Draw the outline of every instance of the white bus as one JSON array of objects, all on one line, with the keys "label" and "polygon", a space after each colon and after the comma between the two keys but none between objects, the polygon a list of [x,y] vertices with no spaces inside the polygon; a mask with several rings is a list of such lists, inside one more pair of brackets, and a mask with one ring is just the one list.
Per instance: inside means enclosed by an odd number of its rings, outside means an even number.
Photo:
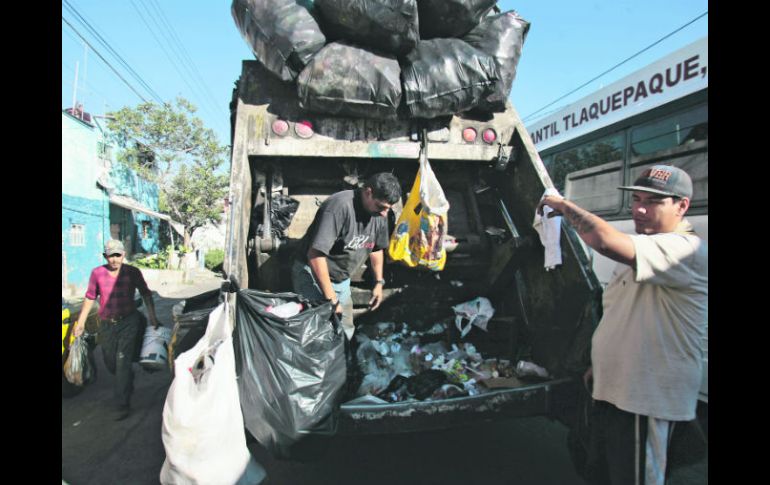
[{"label": "white bus", "polygon": [[[705,37],[527,127],[554,184],[565,197],[609,221],[622,232],[634,234],[630,208],[632,193],[616,189],[622,185],[631,185],[643,169],[655,164],[675,165],[687,171],[693,179],[694,193],[687,217],[701,238],[708,241],[708,38]],[[609,282],[615,262],[589,249],[597,277],[604,287]],[[708,390],[707,353],[708,343],[706,339],[705,365],[701,399],[707,402]]]}]

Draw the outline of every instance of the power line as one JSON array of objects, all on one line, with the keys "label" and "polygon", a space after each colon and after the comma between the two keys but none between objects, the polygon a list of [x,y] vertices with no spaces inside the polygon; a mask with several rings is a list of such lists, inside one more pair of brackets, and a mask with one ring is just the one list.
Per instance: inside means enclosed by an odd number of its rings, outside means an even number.
[{"label": "power line", "polygon": [[83,42],[85,42],[91,49],[117,76],[144,102],[148,102],[109,62],[99,52],[99,51],[94,48],[66,18],[62,15],[62,21],[66,23]]},{"label": "power line", "polygon": [[63,0],[63,5],[72,12],[76,16],[78,20],[108,51],[129,73],[132,77],[140,83],[151,95],[154,99],[160,103],[163,103],[162,99],[152,88],[123,58],[91,24],[88,20],[87,20],[70,4],[68,0]]},{"label": "power line", "polygon": [[[166,40],[179,61],[189,75],[191,80],[196,83],[202,89],[198,92],[204,95],[199,97],[202,105],[205,109],[204,102],[209,102],[208,108],[213,108],[213,111],[207,109],[208,112],[218,119],[214,112],[220,109],[217,103],[210,95],[200,75],[196,75],[194,63],[186,53],[186,50],[176,34],[172,24],[168,21],[157,2],[149,1],[157,13],[157,18],[160,22],[156,21],[156,25],[158,25]],[[153,16],[144,0],[139,0],[144,4],[149,14]],[[161,21],[165,26],[161,26]]]},{"label": "power line", "polygon": [[[158,37],[153,29],[147,21],[133,0],[130,1],[139,15],[142,21],[147,27],[151,34],[163,51],[182,80],[193,93],[197,94],[197,90],[189,83],[186,75],[182,71],[175,60]],[[147,6],[142,0],[140,0],[148,15],[158,29],[165,38],[167,42],[171,45],[171,43],[166,36],[165,29],[161,26]],[[202,105],[203,108],[216,119],[216,115],[212,113],[208,106]],[[179,56],[174,52],[174,53],[179,61]],[[184,67],[184,62],[180,60],[181,63]]]},{"label": "power line", "polygon": [[522,121],[526,120],[563,99],[576,92],[608,73],[646,51],[690,25],[701,18],[707,15],[709,11],[706,11],[692,20],[666,35],[647,47],[629,57],[602,73],[552,102],[534,112],[524,117]]},{"label": "power line", "polygon": [[168,19],[163,11],[161,6],[157,0],[150,0],[159,14],[159,17],[167,27],[179,50],[188,63],[194,73],[193,79],[198,82],[211,102],[213,107],[221,113],[226,118],[226,114],[217,102],[207,84],[206,84],[195,63],[189,54],[185,46],[181,41],[174,28],[172,23],[168,21]]},{"label": "power line", "polygon": [[[86,81],[82,81],[86,88],[84,88],[88,93],[98,95],[102,100],[106,102],[108,98],[104,94],[94,88],[92,84]],[[70,65],[62,63],[62,65],[72,72],[74,73],[75,69]],[[63,79],[63,83],[64,82],[74,87],[74,82],[69,80]]]}]

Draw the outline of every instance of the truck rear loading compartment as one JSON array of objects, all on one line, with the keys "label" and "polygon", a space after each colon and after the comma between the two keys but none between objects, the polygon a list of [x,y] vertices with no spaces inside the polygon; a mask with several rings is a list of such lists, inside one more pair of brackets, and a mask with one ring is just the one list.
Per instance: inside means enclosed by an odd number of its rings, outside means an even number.
[{"label": "truck rear loading compartment", "polygon": [[[486,118],[468,114],[432,120],[402,120],[390,122],[339,118],[304,113],[299,109],[292,85],[279,81],[254,61],[245,61],[231,104],[233,119],[230,212],[224,269],[242,287],[278,292],[291,288],[289,267],[297,244],[314,217],[319,202],[336,191],[353,188],[351,182],[382,170],[396,173],[405,196],[414,179],[423,133],[427,139],[427,156],[450,202],[448,233],[457,237],[460,244],[448,257],[444,271],[435,274],[386,263],[386,299],[376,312],[365,311],[372,283],[362,271],[352,276],[355,319],[360,332],[380,321],[412,322],[420,313],[425,324],[451,315],[451,305],[479,296],[489,296],[495,307],[496,334],[489,336],[476,329],[484,356],[514,359],[525,356],[557,377],[545,382],[468,397],[428,401],[413,401],[381,405],[341,405],[340,433],[393,432],[435,429],[504,416],[527,416],[549,414],[560,408],[554,401],[574,394],[575,378],[584,369],[591,335],[599,317],[601,289],[573,230],[563,225],[562,249],[563,265],[547,273],[543,267],[543,249],[532,223],[538,201],[551,181],[520,119],[512,107]],[[276,248],[252,227],[252,210],[277,190],[301,203],[285,239]],[[462,131],[468,125],[479,131],[494,128],[498,139],[492,144],[463,142]],[[291,130],[308,119],[314,132],[308,139],[299,137]],[[282,137],[271,130],[273,121],[287,121],[290,133]],[[503,238],[493,237],[488,228],[504,231]]]}]

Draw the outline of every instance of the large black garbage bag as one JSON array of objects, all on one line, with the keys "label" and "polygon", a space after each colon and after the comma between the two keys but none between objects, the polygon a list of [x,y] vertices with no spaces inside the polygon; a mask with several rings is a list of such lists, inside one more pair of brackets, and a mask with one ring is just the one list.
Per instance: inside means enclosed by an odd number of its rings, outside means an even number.
[{"label": "large black garbage bag", "polygon": [[[344,335],[340,325],[332,323],[332,306],[328,302],[312,303],[293,293],[271,293],[245,289],[238,291],[236,301],[236,321],[234,343],[240,400],[245,426],[257,441],[277,457],[286,457],[290,455],[291,446],[310,433],[330,434],[335,431],[335,413],[346,376],[346,363],[344,347]],[[281,318],[265,310],[269,306],[275,306],[290,302],[301,303],[306,309],[293,317]]]},{"label": "large black garbage bag", "polygon": [[488,55],[494,58],[500,77],[495,93],[481,103],[481,107],[497,110],[504,110],[506,101],[510,93],[511,87],[516,75],[516,71],[525,39],[530,27],[530,23],[522,18],[514,10],[504,13],[485,17],[478,26],[462,37],[467,43]]},{"label": "large black garbage bag", "polygon": [[343,42],[334,42],[323,48],[300,74],[297,80],[298,93],[300,106],[307,110],[329,114],[380,119],[395,119],[402,95],[400,76],[400,68],[397,58],[388,54],[380,54]]},{"label": "large black garbage bag", "polygon": [[461,37],[474,28],[480,21],[494,6],[498,0],[418,0],[418,6],[420,22],[420,35],[422,39]]},{"label": "large black garbage bag", "polygon": [[[290,225],[292,220],[298,209],[299,201],[280,193],[274,193],[271,198],[270,211],[270,219],[271,235],[281,239],[286,239],[285,231]],[[256,230],[250,230],[249,237],[253,237],[258,234],[261,237],[269,237],[270,235],[264,233],[263,223],[264,215],[264,202],[255,206],[252,210],[252,218],[250,226]]]},{"label": "large black garbage bag", "polygon": [[434,39],[420,42],[415,50],[408,55],[402,66],[403,91],[410,117],[429,118],[454,114],[474,108],[484,99],[494,93],[499,76],[494,59],[459,39]]},{"label": "large black garbage bag", "polygon": [[419,30],[417,0],[315,0],[314,4],[320,13],[322,30],[332,40],[345,39],[361,45],[397,55],[405,54],[412,50],[419,40]]},{"label": "large black garbage bag", "polygon": [[315,19],[301,0],[233,0],[231,11],[237,27],[259,61],[269,70],[285,81],[293,81],[314,54],[324,46],[326,39]]}]

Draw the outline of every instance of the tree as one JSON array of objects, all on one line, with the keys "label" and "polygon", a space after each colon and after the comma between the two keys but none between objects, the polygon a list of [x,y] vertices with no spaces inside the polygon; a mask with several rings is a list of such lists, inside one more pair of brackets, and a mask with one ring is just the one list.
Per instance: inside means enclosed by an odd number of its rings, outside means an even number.
[{"label": "tree", "polygon": [[208,222],[217,223],[220,219],[224,198],[227,192],[228,176],[217,172],[226,160],[227,146],[220,145],[213,130],[204,127],[203,122],[193,114],[198,110],[193,104],[179,96],[174,103],[166,102],[161,105],[151,102],[142,103],[134,107],[125,107],[116,112],[110,113],[108,127],[122,149],[117,156],[119,162],[127,165],[148,180],[158,184],[162,209],[170,214],[172,218],[185,225],[185,246],[189,245],[191,233]]}]

